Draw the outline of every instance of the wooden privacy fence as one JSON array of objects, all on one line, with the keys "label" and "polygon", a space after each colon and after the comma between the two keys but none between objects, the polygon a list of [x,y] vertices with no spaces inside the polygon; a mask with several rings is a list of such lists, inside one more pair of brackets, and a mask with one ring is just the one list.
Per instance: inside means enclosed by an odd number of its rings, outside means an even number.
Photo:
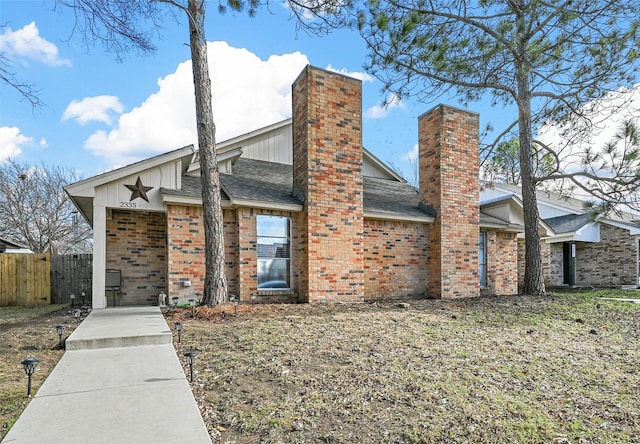
[{"label": "wooden privacy fence", "polygon": [[51,287],[50,268],[50,254],[12,254],[2,253],[0,257],[0,307],[11,306],[26,306],[45,305],[51,303],[50,294]]},{"label": "wooden privacy fence", "polygon": [[75,297],[74,304],[90,304],[92,292],[92,254],[71,254],[69,255],[55,255],[51,257],[51,302],[57,304],[70,304],[72,293]]}]

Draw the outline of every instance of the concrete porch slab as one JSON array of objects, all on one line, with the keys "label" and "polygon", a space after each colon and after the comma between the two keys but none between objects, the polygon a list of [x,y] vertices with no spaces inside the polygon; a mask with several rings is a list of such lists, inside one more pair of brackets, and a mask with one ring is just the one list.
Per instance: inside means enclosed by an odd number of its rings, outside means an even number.
[{"label": "concrete porch slab", "polygon": [[89,315],[65,341],[66,351],[86,350],[105,348],[172,344],[172,334],[163,317],[159,307],[146,306],[148,307],[123,307],[100,309],[94,309]]}]

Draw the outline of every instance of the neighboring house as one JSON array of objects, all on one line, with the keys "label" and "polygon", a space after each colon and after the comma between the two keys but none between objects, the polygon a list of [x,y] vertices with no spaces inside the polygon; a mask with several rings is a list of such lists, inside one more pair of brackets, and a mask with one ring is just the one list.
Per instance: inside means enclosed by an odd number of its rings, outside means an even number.
[{"label": "neighboring house", "polygon": [[0,253],[24,253],[29,254],[34,253],[30,249],[12,242],[5,239],[0,238]]},{"label": "neighboring house", "polygon": [[[603,217],[595,217],[589,210],[585,209],[585,202],[578,199],[567,198],[545,191],[538,191],[537,195],[539,215],[543,223],[552,231],[548,234],[541,234],[546,286],[603,286],[607,287],[624,286],[638,287],[639,279],[639,251],[640,227],[630,215]],[[522,191],[516,186],[496,183],[483,188],[480,194],[481,200],[520,196]],[[524,241],[521,240],[519,249],[520,265],[520,283],[522,284],[524,269]]]},{"label": "neighboring house", "polygon": [[[306,67],[292,86],[292,118],[221,143],[217,145],[225,229],[224,236],[229,293],[238,294],[242,301],[359,302],[392,298],[450,298],[476,296],[482,291],[495,294],[517,293],[517,235],[522,232],[522,206],[516,197],[479,205],[478,154],[478,114],[441,105],[419,117],[420,187],[416,190],[362,146],[362,114],[361,81],[312,67]],[[202,293],[205,270],[200,171],[197,153],[189,146],[69,185],[66,191],[94,229],[93,308],[108,306],[105,289],[117,285],[122,305],[154,303],[161,291],[184,300]]]}]

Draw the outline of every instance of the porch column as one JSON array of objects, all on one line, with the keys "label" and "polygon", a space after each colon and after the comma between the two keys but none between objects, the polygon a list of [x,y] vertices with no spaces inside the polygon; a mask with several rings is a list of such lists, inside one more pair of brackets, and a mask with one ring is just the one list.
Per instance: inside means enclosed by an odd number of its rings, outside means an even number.
[{"label": "porch column", "polygon": [[102,206],[94,206],[93,211],[93,272],[92,295],[92,308],[106,308],[105,283],[106,257],[106,207]]}]

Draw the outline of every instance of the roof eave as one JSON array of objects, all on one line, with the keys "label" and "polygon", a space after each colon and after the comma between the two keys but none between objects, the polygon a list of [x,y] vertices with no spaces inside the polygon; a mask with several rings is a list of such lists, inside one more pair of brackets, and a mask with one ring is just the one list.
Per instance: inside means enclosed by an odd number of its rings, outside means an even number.
[{"label": "roof eave", "polygon": [[507,232],[521,233],[524,232],[524,226],[516,224],[510,224],[488,223],[482,223],[482,221],[479,225],[481,229],[492,229]]},{"label": "roof eave", "polygon": [[187,169],[190,163],[190,159],[195,152],[193,145],[189,145],[184,147],[127,165],[69,185],[64,188],[69,196],[78,197],[86,197],[91,198],[95,197],[95,188],[141,171],[156,167],[181,158],[189,158],[189,161],[183,163],[183,173]]},{"label": "roof eave", "polygon": [[281,202],[263,201],[248,199],[236,198],[232,198],[230,202],[230,206],[235,208],[238,207],[245,207],[262,209],[282,211],[295,212],[299,212],[303,211],[303,204],[298,204]]},{"label": "roof eave", "polygon": [[373,219],[391,220],[407,222],[412,222],[425,224],[429,224],[434,223],[435,217],[431,216],[415,216],[396,213],[377,211],[369,211],[365,210],[363,214],[364,218]]},{"label": "roof eave", "polygon": [[407,183],[407,180],[405,179],[382,161],[370,152],[370,151],[363,147],[363,155],[369,158],[370,160],[395,179],[400,182]]}]

